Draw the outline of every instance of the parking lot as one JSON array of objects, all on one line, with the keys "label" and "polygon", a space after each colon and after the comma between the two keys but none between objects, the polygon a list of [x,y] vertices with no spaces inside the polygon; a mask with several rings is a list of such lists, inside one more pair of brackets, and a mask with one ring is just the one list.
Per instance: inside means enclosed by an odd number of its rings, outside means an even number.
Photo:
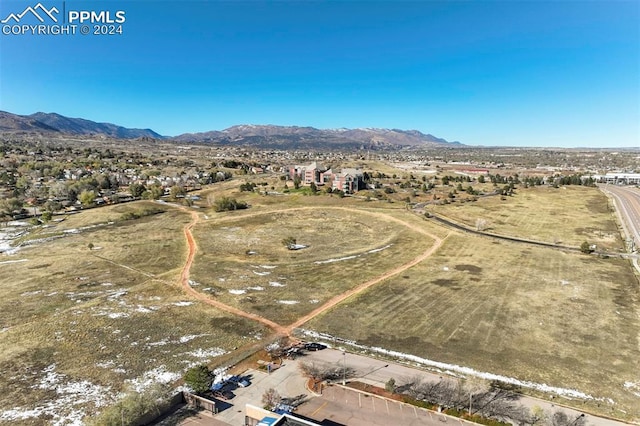
[{"label": "parking lot", "polygon": [[335,384],[324,389],[322,396],[313,398],[296,409],[296,414],[316,421],[323,424],[337,424],[353,426],[365,425],[380,426],[386,426],[392,424],[400,424],[408,426],[440,426],[446,424],[458,426],[474,424],[465,421],[422,409],[403,403],[360,392]]},{"label": "parking lot", "polygon": [[216,404],[219,410],[218,414],[213,417],[218,420],[233,425],[244,425],[245,405],[250,404],[257,406],[262,406],[262,396],[268,389],[273,388],[277,390],[282,397],[293,397],[309,394],[305,387],[305,379],[299,374],[298,365],[296,360],[285,360],[280,368],[275,369],[270,373],[263,371],[251,369],[242,374],[243,377],[247,377],[251,383],[247,388],[238,387],[232,391],[236,395],[229,401],[217,400]]}]

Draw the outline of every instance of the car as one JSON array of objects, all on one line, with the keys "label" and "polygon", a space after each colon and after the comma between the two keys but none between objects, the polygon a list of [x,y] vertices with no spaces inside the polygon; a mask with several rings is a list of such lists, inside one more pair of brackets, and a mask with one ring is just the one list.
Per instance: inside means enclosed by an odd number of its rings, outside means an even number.
[{"label": "car", "polygon": [[237,380],[237,385],[244,388],[249,386],[251,383],[245,378],[239,378],[238,382]]},{"label": "car", "polygon": [[222,390],[220,391],[216,391],[212,394],[216,397],[225,400],[229,400],[235,397],[235,393],[234,395],[233,392],[226,390]]},{"label": "car", "polygon": [[326,345],[315,342],[311,342],[313,343],[306,343],[305,345],[305,349],[309,351],[316,351],[326,349],[327,347]]}]

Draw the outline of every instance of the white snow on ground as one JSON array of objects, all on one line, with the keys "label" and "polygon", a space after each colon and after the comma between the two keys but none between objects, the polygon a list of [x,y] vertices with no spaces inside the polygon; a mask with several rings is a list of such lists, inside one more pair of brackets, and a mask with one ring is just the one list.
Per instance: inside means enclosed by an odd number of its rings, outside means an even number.
[{"label": "white snow on ground", "polygon": [[319,300],[317,299],[312,299],[308,301],[310,302],[308,303],[314,304],[319,303]]},{"label": "white snow on ground", "polygon": [[[0,262],[0,266],[2,264],[9,264],[14,263],[25,262],[29,260],[27,259],[20,259],[18,260],[14,260],[4,261]],[[2,250],[1,245],[0,247],[0,253]]]},{"label": "white snow on ground", "polygon": [[200,337],[208,336],[211,334],[200,334],[196,335],[189,335],[183,336],[179,338],[179,343],[186,343],[190,341]]},{"label": "white snow on ground", "polygon": [[640,397],[640,383],[637,383],[629,382],[628,381],[623,384],[624,388],[629,390],[636,396]]},{"label": "white snow on ground", "polygon": [[443,267],[443,271],[449,271],[449,267],[445,266]]},{"label": "white snow on ground", "polygon": [[86,381],[68,381],[65,375],[55,372],[56,367],[54,363],[42,371],[39,381],[32,388],[55,391],[56,395],[55,400],[39,403],[34,407],[18,407],[0,412],[0,421],[13,421],[44,417],[50,417],[52,425],[83,425],[82,420],[86,413],[80,406],[91,402],[97,407],[101,407],[113,402],[109,387],[100,386]]},{"label": "white snow on ground", "polygon": [[574,389],[567,389],[518,379],[491,373],[483,372],[475,370],[469,367],[435,361],[419,357],[414,355],[386,349],[378,347],[371,347],[359,344],[354,341],[347,340],[311,330],[301,330],[306,335],[315,338],[323,339],[329,341],[336,341],[359,349],[378,353],[424,365],[438,368],[450,373],[460,373],[469,376],[479,377],[488,380],[494,380],[540,391],[548,393],[553,393],[561,396],[578,398],[590,400],[596,399],[594,397]]},{"label": "white snow on ground", "polygon": [[201,284],[193,280],[189,280],[189,285],[193,287],[194,286],[198,286]]},{"label": "white snow on ground", "polygon": [[133,390],[140,393],[151,386],[155,383],[159,383],[166,384],[178,380],[181,376],[181,374],[167,371],[165,366],[160,366],[152,370],[147,371],[140,378],[125,381],[130,384]]},{"label": "white snow on ground", "polygon": [[179,301],[181,302],[177,302],[173,303],[174,306],[178,306],[182,307],[189,306],[193,305],[193,302],[185,301]]},{"label": "white snow on ground", "polygon": [[245,294],[246,292],[246,290],[240,289],[231,289],[227,291],[231,294],[238,295]]},{"label": "white snow on ground", "polygon": [[347,260],[353,259],[359,257],[359,255],[350,255],[352,256],[348,256],[340,258],[334,258],[322,261],[316,261],[313,263],[318,264],[325,264],[330,263]]},{"label": "white snow on ground", "polygon": [[259,264],[260,268],[267,269],[274,269],[278,266],[268,265],[260,265]]},{"label": "white snow on ground", "polygon": [[298,250],[303,249],[308,247],[307,245],[295,244],[290,246],[289,246],[291,250]]},{"label": "white snow on ground", "polygon": [[291,300],[278,300],[278,303],[287,305],[291,305],[300,303],[299,301]]},{"label": "white snow on ground", "polygon": [[248,290],[260,291],[264,291],[265,289],[264,287],[260,286],[255,286],[251,287],[247,287]]},{"label": "white snow on ground", "polygon": [[283,283],[272,281],[274,282],[269,282],[269,285],[273,287],[283,287],[287,285],[285,284],[281,284]]},{"label": "white snow on ground", "polygon": [[140,313],[151,313],[158,309],[157,307],[148,307],[148,308],[141,305],[138,305],[134,311]]},{"label": "white snow on ground", "polygon": [[112,319],[123,318],[125,318],[129,316],[129,314],[128,313],[120,312],[114,312],[107,314],[107,316]]},{"label": "white snow on ground", "polygon": [[151,347],[159,346],[163,346],[169,344],[170,342],[166,338],[162,340],[157,342],[147,343],[146,346]]},{"label": "white snow on ground", "polygon": [[376,253],[384,250],[391,247],[393,245],[391,244],[390,244],[383,247],[375,249],[366,252],[369,254]]},{"label": "white snow on ground", "polygon": [[[342,261],[349,260],[363,256],[362,254],[357,254],[359,255],[352,255],[339,258],[335,258],[329,259],[322,261],[316,261],[313,263],[318,264],[324,264]],[[365,254],[373,254],[384,250],[391,247],[393,245],[391,244],[375,249],[370,250],[364,253]]]},{"label": "white snow on ground", "polygon": [[266,271],[265,272],[261,272],[253,271],[254,274],[260,276],[265,276],[270,274],[270,272]]},{"label": "white snow on ground", "polygon": [[44,290],[38,290],[36,291],[26,292],[19,295],[23,297],[37,295],[44,292],[42,291]]},{"label": "white snow on ground", "polygon": [[211,348],[209,349],[198,349],[190,352],[186,352],[185,354],[199,359],[207,359],[220,356],[226,353],[226,351],[220,348]]}]

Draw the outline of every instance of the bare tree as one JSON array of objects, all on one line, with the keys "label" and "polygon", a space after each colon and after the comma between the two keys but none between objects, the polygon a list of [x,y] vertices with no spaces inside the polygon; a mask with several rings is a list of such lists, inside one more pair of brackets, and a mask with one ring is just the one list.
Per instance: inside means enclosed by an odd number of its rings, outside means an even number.
[{"label": "bare tree", "polygon": [[280,402],[281,402],[282,398],[278,392],[274,388],[270,388],[264,393],[262,397],[262,401],[263,405],[266,409],[271,410],[275,409]]}]

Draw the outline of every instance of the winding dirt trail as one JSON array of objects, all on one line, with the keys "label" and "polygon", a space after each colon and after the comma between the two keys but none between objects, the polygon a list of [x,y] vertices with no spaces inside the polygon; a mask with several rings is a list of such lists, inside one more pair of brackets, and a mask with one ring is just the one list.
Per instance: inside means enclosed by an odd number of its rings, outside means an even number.
[{"label": "winding dirt trail", "polygon": [[[420,227],[384,213],[367,211],[366,213],[387,221],[393,221],[434,240],[434,244],[416,258],[360,285],[336,296],[288,326],[283,326],[263,317],[220,302],[192,288],[189,282],[190,270],[197,252],[197,245],[193,236],[192,230],[200,219],[198,213],[185,208],[176,206],[180,209],[190,214],[192,220],[183,228],[188,247],[188,254],[180,276],[180,283],[185,292],[198,300],[222,310],[260,323],[270,328],[276,333],[288,336],[295,329],[347,299],[391,277],[401,273],[425,260],[433,254],[450,234],[448,234],[443,238],[430,234]],[[335,208],[360,213],[364,212],[355,209],[340,207]],[[293,208],[279,211],[299,210],[302,208]]]}]

